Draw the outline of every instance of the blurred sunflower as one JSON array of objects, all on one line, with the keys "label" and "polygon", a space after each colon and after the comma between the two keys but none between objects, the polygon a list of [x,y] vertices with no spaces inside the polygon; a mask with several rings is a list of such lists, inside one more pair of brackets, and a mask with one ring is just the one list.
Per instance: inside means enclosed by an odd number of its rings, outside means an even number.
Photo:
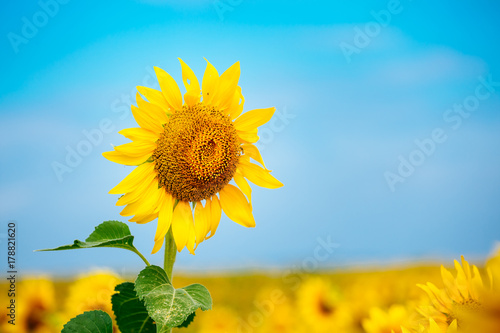
[{"label": "blurred sunflower", "polygon": [[426,292],[430,299],[431,305],[419,307],[419,312],[426,317],[433,320],[444,330],[455,320],[460,328],[467,328],[470,324],[469,318],[474,317],[483,311],[482,295],[486,289],[484,285],[478,268],[474,265],[470,266],[463,256],[461,258],[461,266],[458,261],[454,261],[457,274],[455,278],[445,267],[441,266],[441,274],[444,285],[444,289],[440,289],[430,282],[425,285],[417,285]]},{"label": "blurred sunflower", "polygon": [[[253,143],[258,142],[257,129],[271,119],[276,108],[256,109],[242,114],[244,99],[239,86],[240,66],[238,61],[221,75],[208,61],[201,87],[195,74],[181,59],[182,77],[186,91],[183,102],[181,93],[174,79],[162,69],[154,67],[162,91],[138,86],[137,107],[132,106],[132,113],[140,127],[125,129],[118,132],[134,142],[114,147],[114,151],[103,153],[108,160],[125,165],[138,166],[108,193],[115,194],[124,194],[117,202],[118,206],[127,205],[121,212],[122,216],[133,216],[129,221],[139,223],[146,223],[158,218],[153,254],[163,246],[165,236],[171,227],[178,251],[186,247],[192,253],[201,242],[214,235],[219,223],[222,209],[231,220],[246,227],[255,227],[251,201],[251,189],[247,181],[266,188],[277,188],[284,185],[273,177],[265,166],[260,153]],[[234,179],[237,187],[228,183]],[[251,158],[262,166],[251,163]]]},{"label": "blurred sunflower", "polygon": [[390,307],[387,311],[382,310],[381,308],[375,307],[369,310],[369,318],[364,319],[362,324],[364,329],[367,333],[385,333],[389,332],[400,333],[402,332],[401,327],[402,325],[409,326],[410,320],[410,313],[405,306],[396,304]]},{"label": "blurred sunflower", "polygon": [[352,324],[352,319],[346,304],[337,290],[333,288],[327,281],[321,278],[311,278],[303,283],[297,292],[297,306],[300,313],[305,324],[315,332],[324,332],[341,331]]},{"label": "blurred sunflower", "polygon": [[[53,283],[49,279],[43,278],[28,278],[19,282],[16,295],[16,314],[15,325],[8,324],[4,314],[5,309],[2,309],[2,321],[0,324],[0,331],[8,333],[13,332],[40,333],[47,333],[58,332],[62,328],[62,324],[59,319],[56,312],[56,306],[55,291]],[[2,304],[8,304],[3,301]]]},{"label": "blurred sunflower", "polygon": [[369,310],[375,307],[385,307],[392,303],[393,295],[393,291],[388,287],[395,284],[394,278],[385,274],[382,276],[378,276],[381,274],[365,274],[361,275],[351,274],[349,276],[348,282],[341,287],[345,300],[349,307],[353,322],[352,325],[361,329],[363,326],[362,321],[369,316]]},{"label": "blurred sunflower", "polygon": [[[69,286],[68,295],[65,302],[65,316],[66,322],[78,315],[86,311],[97,310],[102,310],[108,313],[113,319],[114,317],[111,301],[111,297],[115,292],[114,290],[115,286],[123,282],[120,278],[110,272],[102,271],[83,276],[76,280]],[[118,331],[115,323],[114,325],[114,332]]]},{"label": "blurred sunflower", "polygon": [[486,265],[486,269],[490,282],[489,288],[483,288],[480,292],[479,299],[481,300],[482,310],[478,313],[474,313],[467,318],[471,328],[468,332],[473,333],[477,332],[488,333],[495,333],[500,332],[500,250],[497,250],[496,254],[487,261]]}]

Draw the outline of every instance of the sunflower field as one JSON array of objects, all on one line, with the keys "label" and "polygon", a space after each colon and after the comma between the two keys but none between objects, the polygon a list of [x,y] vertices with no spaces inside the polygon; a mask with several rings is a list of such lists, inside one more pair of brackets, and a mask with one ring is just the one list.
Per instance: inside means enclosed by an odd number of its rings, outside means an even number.
[{"label": "sunflower field", "polygon": [[[500,332],[500,251],[480,266],[470,265],[463,257],[451,266],[425,265],[384,269],[354,269],[308,273],[297,271],[279,272],[264,274],[217,274],[192,276],[179,274],[173,283],[185,285],[199,280],[211,290],[214,306],[213,310],[196,312],[197,320],[186,328],[178,328],[173,331],[189,333],[286,332],[404,333],[443,332]],[[32,332],[41,333],[60,332],[64,323],[78,314],[90,310],[103,310],[114,318],[111,300],[116,285],[128,279],[104,270],[71,279],[52,279],[46,276],[25,277],[19,284],[17,326],[5,324],[0,328],[0,332]],[[121,332],[114,321],[113,332]],[[2,307],[3,317],[7,315],[6,308]],[[8,288],[7,284],[3,283],[1,288]]]}]

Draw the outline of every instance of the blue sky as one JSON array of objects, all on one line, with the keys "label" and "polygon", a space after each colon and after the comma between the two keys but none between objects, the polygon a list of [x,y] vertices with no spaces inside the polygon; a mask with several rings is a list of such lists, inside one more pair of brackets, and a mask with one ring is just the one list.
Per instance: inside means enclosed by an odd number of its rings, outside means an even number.
[{"label": "blue sky", "polygon": [[[245,109],[277,106],[276,116],[262,129],[260,147],[267,165],[286,186],[275,191],[254,187],[253,202],[257,228],[247,230],[224,217],[215,237],[199,246],[196,256],[181,252],[177,264],[180,269],[229,269],[300,266],[314,255],[317,245],[326,240],[336,244],[335,250],[317,265],[329,266],[438,258],[445,261],[463,254],[479,260],[487,256],[500,238],[500,115],[499,4],[494,1],[458,2],[390,1],[312,2],[300,1],[196,0],[186,1],[65,1],[10,2],[0,14],[1,29],[0,134],[1,160],[0,215],[5,226],[10,219],[18,221],[18,262],[23,271],[64,273],[80,271],[97,266],[109,266],[118,271],[139,269],[142,263],[133,254],[114,249],[100,249],[34,254],[33,249],[53,247],[84,238],[103,220],[125,220],[114,205],[118,197],[106,193],[132,169],[106,161],[100,154],[127,141],[116,132],[135,125],[130,110],[137,84],[157,87],[152,66],[163,68],[181,83],[180,56],[201,79],[208,58],[221,72],[237,61],[241,61],[241,84],[246,101]],[[145,225],[130,224],[138,248],[145,253],[151,252],[156,222]],[[56,174],[53,165],[64,164],[72,171]],[[154,264],[162,261],[160,253],[149,257]],[[67,156],[80,149],[79,158]]]}]

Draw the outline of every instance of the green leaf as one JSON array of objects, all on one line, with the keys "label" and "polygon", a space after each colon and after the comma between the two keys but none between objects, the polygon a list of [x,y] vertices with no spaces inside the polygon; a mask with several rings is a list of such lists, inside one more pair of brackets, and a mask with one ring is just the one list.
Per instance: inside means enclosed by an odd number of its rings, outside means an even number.
[{"label": "green leaf", "polygon": [[87,248],[109,247],[127,249],[139,255],[144,260],[147,265],[150,265],[147,261],[135,247],[133,244],[134,235],[131,235],[129,227],[124,223],[117,221],[105,221],[96,227],[95,229],[85,241],[75,240],[72,245],[66,245],[51,249],[35,250],[38,251],[56,251]]},{"label": "green leaf", "polygon": [[149,314],[157,324],[161,326],[162,330],[180,326],[185,322],[190,315],[200,308],[204,311],[211,309],[212,301],[209,291],[203,286],[199,284],[193,284],[183,288],[175,289],[170,282],[164,270],[157,266],[149,266],[140,272],[135,284],[135,289],[139,298],[145,302]]},{"label": "green leaf", "polygon": [[95,310],[93,311],[89,311],[79,315],[72,319],[67,323],[64,326],[61,333],[80,333],[84,332],[89,333],[113,333],[113,326],[111,317],[105,312],[101,310]]},{"label": "green leaf", "polygon": [[192,314],[187,317],[187,319],[180,325],[176,327],[178,328],[187,328],[193,321],[196,314],[196,312],[193,312]]},{"label": "green leaf", "polygon": [[140,301],[134,289],[134,283],[126,282],[116,286],[115,291],[119,292],[112,296],[112,308],[119,328],[122,333],[144,333],[149,332],[156,333],[156,327],[145,306],[143,301]]}]

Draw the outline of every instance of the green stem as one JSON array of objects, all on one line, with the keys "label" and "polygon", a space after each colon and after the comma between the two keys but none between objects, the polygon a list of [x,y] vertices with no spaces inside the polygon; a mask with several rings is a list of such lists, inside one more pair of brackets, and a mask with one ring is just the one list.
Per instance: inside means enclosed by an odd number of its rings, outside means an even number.
[{"label": "green stem", "polygon": [[[176,259],[177,249],[173,235],[171,227],[168,232],[165,236],[165,242],[164,269],[171,284],[173,277],[173,267]],[[160,332],[161,328],[158,324],[157,327],[157,332]],[[168,332],[172,332],[171,328]]]},{"label": "green stem", "polygon": [[150,266],[150,264],[146,258],[137,250],[133,250],[133,252],[137,254],[146,264],[148,266]]},{"label": "green stem", "polygon": [[164,269],[171,283],[172,283],[173,276],[172,271],[173,273],[173,268],[176,258],[177,250],[175,242],[172,231],[172,228],[170,228],[168,233],[165,236],[165,248],[164,265]]}]

